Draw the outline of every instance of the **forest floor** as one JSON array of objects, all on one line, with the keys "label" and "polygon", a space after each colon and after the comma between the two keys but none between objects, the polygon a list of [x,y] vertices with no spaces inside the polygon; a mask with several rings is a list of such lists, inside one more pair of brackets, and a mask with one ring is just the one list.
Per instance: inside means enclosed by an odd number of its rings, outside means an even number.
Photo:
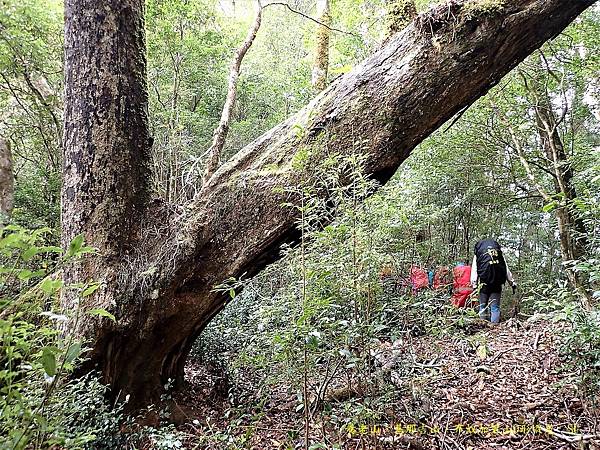
[{"label": "forest floor", "polygon": [[[558,449],[600,449],[600,430],[598,413],[583,401],[571,374],[561,359],[558,350],[560,325],[535,316],[526,321],[511,319],[496,326],[477,320],[455,335],[425,335],[392,342],[380,342],[372,353],[380,364],[379,372],[396,392],[396,398],[378,421],[366,423],[347,423],[341,428],[323,415],[312,424],[311,437],[326,444],[322,448],[371,449],[509,449],[551,450]],[[177,400],[182,414],[180,429],[189,433],[194,444],[191,448],[215,448],[288,449],[301,440],[303,419],[302,412],[296,412],[297,399],[285,386],[271,387],[267,401],[242,415],[234,414],[227,400],[217,392],[219,381],[200,364],[192,362],[186,370],[190,386]]]}]

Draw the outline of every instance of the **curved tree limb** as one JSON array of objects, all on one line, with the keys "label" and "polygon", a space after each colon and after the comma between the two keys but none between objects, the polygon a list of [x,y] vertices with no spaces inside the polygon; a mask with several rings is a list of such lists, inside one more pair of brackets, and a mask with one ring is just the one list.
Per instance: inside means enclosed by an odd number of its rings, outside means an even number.
[{"label": "curved tree limb", "polygon": [[[243,59],[253,43],[261,26],[262,12],[266,7],[276,5],[284,6],[292,12],[312,21],[318,24],[322,28],[350,35],[355,35],[329,26],[329,6],[327,6],[325,16],[326,20],[317,20],[294,9],[286,3],[280,2],[270,2],[263,6],[259,0],[257,0],[257,5],[255,19],[251,27],[245,40],[235,54],[230,70],[226,100],[222,112],[220,121],[217,127],[214,131],[212,144],[204,154],[207,155],[202,184],[205,184],[220,165],[220,159],[229,129],[233,108],[235,104],[237,93],[237,81],[239,77]],[[318,90],[322,90],[325,86],[326,70],[325,77],[320,77]],[[190,171],[194,172],[194,165]],[[328,38],[325,45],[328,45]]]},{"label": "curved tree limb", "polygon": [[228,132],[237,92],[237,81],[239,77],[241,64],[243,59],[255,40],[259,29],[261,25],[262,15],[262,6],[260,0],[256,0],[256,14],[252,26],[249,30],[247,36],[235,55],[230,70],[228,85],[227,95],[219,124],[214,132],[212,144],[208,151],[207,161],[205,167],[203,181],[203,185],[211,177],[218,167],[220,163],[220,157],[225,144],[226,137]]}]

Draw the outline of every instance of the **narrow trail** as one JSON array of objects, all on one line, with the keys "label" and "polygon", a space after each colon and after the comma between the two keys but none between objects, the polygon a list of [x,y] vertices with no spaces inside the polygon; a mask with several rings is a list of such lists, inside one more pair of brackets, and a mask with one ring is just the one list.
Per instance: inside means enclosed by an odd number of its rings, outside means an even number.
[{"label": "narrow trail", "polygon": [[[559,357],[557,325],[544,320],[531,320],[524,322],[510,320],[494,327],[483,326],[481,322],[471,330],[473,334],[464,338],[433,340],[427,336],[412,343],[414,352],[420,360],[435,361],[431,368],[424,367],[411,381],[414,394],[408,409],[425,411],[430,426],[435,429],[424,440],[430,445],[425,448],[522,449],[561,449],[580,448],[575,442],[580,436],[593,435],[599,430],[597,420],[590,411],[585,411],[572,375],[567,372]],[[581,448],[599,448],[597,441],[589,446]]]},{"label": "narrow trail", "polygon": [[[342,444],[343,449],[376,449],[459,450],[516,449],[542,450],[567,449],[600,449],[600,427],[598,414],[582,402],[572,373],[566,368],[559,355],[559,325],[536,317],[523,322],[512,319],[494,327],[480,321],[469,323],[461,334],[437,336],[428,335],[391,342],[382,342],[374,353],[381,376],[393,384],[396,396],[385,412],[385,418],[367,423],[351,423],[340,429],[329,422],[314,422],[314,436],[326,435],[332,444]],[[242,448],[263,449],[288,449],[294,441],[288,433],[301,429],[302,415],[295,411],[295,397],[283,386],[272,387],[267,403],[240,418],[232,428],[227,402],[215,392],[215,378],[197,363],[188,366],[187,375],[191,382],[190,388],[179,400],[186,417],[181,427],[199,437],[208,430],[229,428],[230,433],[248,436]],[[236,447],[207,441],[197,448],[223,449]],[[194,419],[197,425],[189,426]]]}]

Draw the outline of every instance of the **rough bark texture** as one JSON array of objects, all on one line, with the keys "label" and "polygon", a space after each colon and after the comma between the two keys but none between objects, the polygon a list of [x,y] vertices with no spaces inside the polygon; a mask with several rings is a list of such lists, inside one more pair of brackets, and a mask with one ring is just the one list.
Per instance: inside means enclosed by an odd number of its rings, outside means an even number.
[{"label": "rough bark texture", "polygon": [[3,224],[11,214],[13,208],[14,198],[14,183],[13,164],[10,143],[7,139],[0,137],[0,224]]},{"label": "rough bark texture", "polygon": [[318,27],[316,37],[315,57],[312,72],[312,86],[318,93],[327,87],[327,79],[329,60],[329,43],[331,31],[329,27],[331,23],[330,8],[329,0],[317,0],[317,20],[322,23]]},{"label": "rough bark texture", "polygon": [[[143,203],[147,140],[143,73],[141,1],[103,2],[68,0],[67,59],[66,180],[64,198],[66,240],[78,232],[98,228],[98,234],[86,233],[90,241],[118,260],[101,259],[120,276],[107,284],[93,299],[115,314],[118,322],[86,322],[86,332],[93,339],[90,363],[97,365],[118,394],[131,394],[132,407],[154,399],[168,378],[181,382],[185,360],[193,342],[213,316],[224,307],[227,297],[212,289],[228,277],[251,276],[279,257],[280,244],[296,237],[294,209],[280,206],[290,199],[285,189],[311,177],[315,170],[330,153],[347,154],[359,150],[366,155],[366,172],[381,182],[386,182],[415,146],[457,112],[477,99],[544,41],[556,35],[594,0],[515,0],[498,10],[477,9],[480,2],[453,1],[421,16],[351,72],[335,81],[305,108],[243,149],[234,159],[219,168],[181,215],[170,214],[168,205],[156,204],[148,206],[139,239],[131,249],[121,240],[125,234],[132,236],[133,223]],[[107,268],[91,265],[89,277],[104,279]],[[119,71],[120,90],[114,92],[113,71]],[[132,186],[124,186],[123,173],[115,168],[123,166]],[[105,20],[93,20],[103,10]],[[131,51],[114,54],[127,45]],[[100,157],[104,172],[96,170]],[[119,55],[132,59],[126,65]],[[141,141],[130,139],[134,131]],[[121,40],[117,50],[111,43]],[[99,95],[106,88],[110,95]]]},{"label": "rough bark texture", "polygon": [[392,0],[388,2],[387,11],[387,34],[390,36],[400,31],[410,23],[414,19],[417,14],[416,4],[414,0]]},{"label": "rough bark texture", "polygon": [[[99,255],[65,269],[65,279],[67,283],[92,279],[107,283],[111,287],[95,299],[102,305],[112,310],[118,300],[110,290],[118,289],[114,285],[124,257],[134,249],[139,235],[139,223],[147,201],[150,176],[149,156],[150,138],[148,130],[143,0],[65,0],[65,92],[62,209],[62,239],[65,246],[77,235],[83,233],[87,242],[99,249]],[[67,294],[63,300],[66,306],[73,307],[77,298]]]}]

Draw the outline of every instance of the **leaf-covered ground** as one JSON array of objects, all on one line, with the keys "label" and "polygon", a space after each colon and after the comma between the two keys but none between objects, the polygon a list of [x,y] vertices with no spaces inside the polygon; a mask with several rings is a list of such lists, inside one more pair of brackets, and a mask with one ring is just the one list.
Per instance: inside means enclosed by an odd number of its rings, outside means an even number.
[{"label": "leaf-covered ground", "polygon": [[[559,354],[559,325],[534,317],[526,321],[509,320],[497,326],[477,321],[457,335],[407,337],[393,342],[378,342],[371,351],[377,379],[387,385],[386,396],[392,391],[389,404],[379,417],[364,422],[346,421],[342,427],[343,403],[334,403],[327,414],[316,414],[311,427],[311,438],[326,445],[318,448],[333,448],[338,445],[346,449],[530,449],[600,449],[598,414],[581,396],[574,381],[576,374],[570,372]],[[270,386],[264,403],[251,407],[232,408],[225,396],[226,387],[220,375],[196,362],[189,365],[186,372],[191,385],[177,400],[180,428],[190,433],[190,447],[223,449],[228,448],[277,449],[302,447],[303,414],[296,411],[297,399],[285,386]],[[368,401],[368,395],[377,395],[377,388],[367,395],[355,395],[349,401],[355,404]]]},{"label": "leaf-covered ground", "polygon": [[426,448],[457,448],[492,449],[514,448],[541,449],[578,448],[569,442],[584,434],[591,435],[597,428],[591,413],[585,411],[572,377],[565,369],[558,355],[556,326],[544,321],[519,322],[512,320],[498,326],[485,329],[468,338],[430,342],[426,338],[414,343],[416,353],[421,359],[434,361],[433,367],[421,370],[422,382],[409,408],[426,410],[428,424],[440,430],[428,435]]}]

